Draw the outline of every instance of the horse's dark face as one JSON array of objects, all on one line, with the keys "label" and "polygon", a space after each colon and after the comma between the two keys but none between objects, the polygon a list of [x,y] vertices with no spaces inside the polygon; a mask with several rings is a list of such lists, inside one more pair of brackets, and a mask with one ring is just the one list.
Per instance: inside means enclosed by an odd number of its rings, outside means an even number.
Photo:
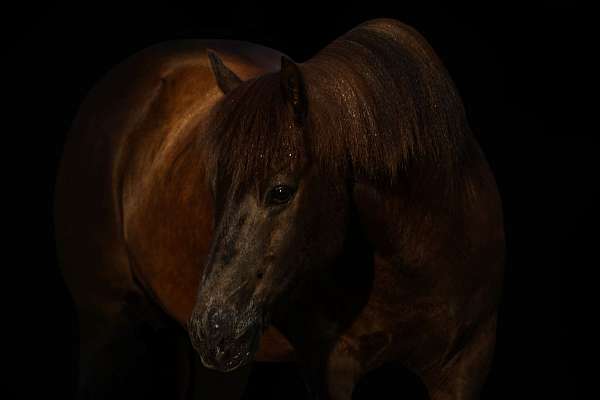
[{"label": "horse's dark face", "polygon": [[322,270],[341,249],[346,208],[343,196],[327,179],[316,175],[315,168],[305,163],[291,171],[275,173],[261,185],[249,185],[238,193],[232,193],[225,179],[218,179],[215,185],[216,223],[214,239],[202,280],[197,304],[190,322],[190,334],[194,345],[206,366],[223,371],[230,371],[250,361],[257,350],[261,333],[266,329],[273,305],[290,291],[293,285]]},{"label": "horse's dark face", "polygon": [[[297,284],[312,277],[326,273],[325,268],[342,251],[348,197],[331,176],[320,173],[316,163],[310,161],[302,138],[306,138],[306,98],[300,68],[290,60],[282,59],[282,72],[258,83],[270,84],[267,93],[238,90],[231,96],[247,96],[248,92],[255,97],[241,97],[252,111],[257,103],[266,105],[258,117],[249,119],[258,122],[262,116],[276,124],[242,123],[240,130],[219,130],[217,121],[229,122],[234,116],[245,115],[245,111],[223,109],[223,119],[216,118],[211,130],[224,144],[212,153],[229,155],[227,167],[218,166],[212,173],[212,191],[215,208],[213,240],[200,284],[197,303],[188,324],[191,341],[207,367],[223,371],[231,371],[249,362],[258,348],[262,332],[266,329],[276,304],[280,304]],[[209,53],[217,82],[225,94],[241,82],[214,53]],[[254,163],[239,161],[248,155],[248,148],[253,148],[266,168],[247,168]],[[258,142],[238,142],[249,138],[263,138]],[[243,171],[244,179],[232,171]],[[271,118],[280,110],[280,119]],[[263,158],[262,145],[267,152],[268,156]]]}]

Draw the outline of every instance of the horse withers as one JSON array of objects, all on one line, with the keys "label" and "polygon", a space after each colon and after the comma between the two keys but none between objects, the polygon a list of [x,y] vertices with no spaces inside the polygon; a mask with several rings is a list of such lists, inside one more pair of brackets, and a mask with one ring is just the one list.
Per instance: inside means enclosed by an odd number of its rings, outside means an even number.
[{"label": "horse withers", "polygon": [[[118,361],[125,386],[134,384],[140,352],[167,354],[175,372],[170,387],[182,399],[201,391],[199,358],[206,368],[226,372],[221,378],[244,379],[250,360],[276,361],[295,360],[302,369],[312,392],[320,398],[349,399],[360,377],[386,363],[396,361],[420,376],[432,399],[476,399],[492,359],[504,250],[501,206],[493,176],[468,126],[461,100],[445,69],[420,34],[397,21],[381,19],[360,24],[301,65],[273,50],[240,41],[175,41],[143,51],[116,68],[95,89],[82,106],[67,143],[57,183],[57,237],[64,274],[78,309],[81,335],[81,393],[100,393],[117,372],[108,367]],[[140,325],[155,333],[166,325],[173,333],[169,340],[142,341]]]}]

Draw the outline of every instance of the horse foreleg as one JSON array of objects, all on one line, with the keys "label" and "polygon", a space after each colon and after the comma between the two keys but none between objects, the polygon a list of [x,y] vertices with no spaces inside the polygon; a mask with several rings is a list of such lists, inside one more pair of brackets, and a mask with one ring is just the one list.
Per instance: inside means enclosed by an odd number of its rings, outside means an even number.
[{"label": "horse foreleg", "polygon": [[358,361],[349,354],[338,354],[340,353],[334,355],[334,357],[330,358],[330,363],[327,368],[327,386],[329,398],[332,400],[351,400],[353,391],[356,384],[362,375],[361,367]]},{"label": "horse foreleg", "polygon": [[171,398],[182,399],[184,394],[176,394],[178,384],[177,380],[181,379],[177,350],[182,339],[187,339],[184,330],[162,318],[153,311],[148,311],[149,303],[141,294],[132,294],[125,299],[99,303],[85,308],[79,308],[78,313],[80,331],[79,372],[77,399],[156,398],[157,394],[165,392]]},{"label": "horse foreleg", "polygon": [[351,346],[345,341],[341,339],[328,351],[325,357],[316,357],[313,363],[304,364],[303,373],[307,387],[309,399],[314,400],[351,400],[353,391],[356,384],[361,377],[363,372],[360,364]]},{"label": "horse foreleg", "polygon": [[428,390],[431,400],[473,400],[479,398],[479,394],[487,375],[492,359],[496,333],[496,315],[494,314],[476,329],[470,339],[463,348],[455,352],[447,361],[429,369],[421,375]]}]

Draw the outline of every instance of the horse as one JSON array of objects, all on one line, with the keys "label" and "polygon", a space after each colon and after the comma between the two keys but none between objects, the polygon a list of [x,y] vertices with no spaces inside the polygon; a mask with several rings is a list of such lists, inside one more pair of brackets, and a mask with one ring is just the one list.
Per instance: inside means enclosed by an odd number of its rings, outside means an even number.
[{"label": "horse", "polygon": [[[413,28],[389,18],[364,22],[338,38],[308,60],[299,64],[280,52],[251,43],[227,40],[189,40],[166,42],[139,52],[111,70],[84,100],[67,139],[57,178],[55,205],[57,246],[62,272],[76,306],[80,329],[79,394],[82,398],[139,391],[161,381],[140,376],[139,370],[169,368],[171,398],[198,398],[204,384],[199,376],[208,373],[223,386],[221,396],[235,380],[245,381],[251,361],[295,362],[306,380],[310,394],[319,399],[351,399],[354,387],[365,374],[393,361],[418,375],[432,400],[476,400],[490,368],[495,342],[497,314],[503,279],[504,239],[501,201],[491,169],[468,124],[462,101],[446,69],[426,40]],[[160,353],[162,358],[141,356]]]}]

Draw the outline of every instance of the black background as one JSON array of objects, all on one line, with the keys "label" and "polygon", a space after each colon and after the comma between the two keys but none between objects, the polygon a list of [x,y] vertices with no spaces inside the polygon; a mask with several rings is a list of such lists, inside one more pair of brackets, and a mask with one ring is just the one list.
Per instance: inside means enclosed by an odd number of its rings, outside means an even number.
[{"label": "black background", "polygon": [[[88,3],[76,6],[22,6],[17,10],[5,10],[5,22],[15,25],[6,36],[15,47],[4,80],[18,88],[13,103],[17,122],[9,137],[17,139],[15,150],[4,148],[11,184],[10,196],[25,212],[16,212],[18,223],[15,234],[19,270],[27,275],[17,285],[17,303],[24,306],[10,327],[26,341],[19,347],[16,369],[29,382],[21,386],[22,398],[38,390],[51,397],[69,398],[73,386],[72,349],[75,342],[72,305],[55,261],[51,208],[54,180],[64,138],[85,94],[115,63],[153,43],[176,38],[230,38],[259,43],[279,50],[301,62],[357,24],[373,17],[391,17],[408,23],[424,35],[445,63],[463,98],[472,127],[489,160],[499,186],[504,206],[508,256],[496,354],[492,370],[484,391],[484,399],[525,398],[576,398],[585,350],[585,334],[589,323],[580,306],[587,292],[583,283],[594,262],[584,252],[592,245],[593,235],[581,235],[591,216],[593,180],[594,130],[582,122],[585,116],[583,96],[590,90],[586,70],[595,49],[585,43],[591,32],[584,10],[560,3],[523,6],[508,4],[496,8],[464,3],[409,2],[313,3],[291,0],[269,6],[239,5],[226,1],[181,5]],[[256,366],[248,389],[253,398],[287,398],[286,392],[301,389],[292,367]],[[367,377],[355,394],[361,398],[419,398],[414,383],[389,367]]]}]

